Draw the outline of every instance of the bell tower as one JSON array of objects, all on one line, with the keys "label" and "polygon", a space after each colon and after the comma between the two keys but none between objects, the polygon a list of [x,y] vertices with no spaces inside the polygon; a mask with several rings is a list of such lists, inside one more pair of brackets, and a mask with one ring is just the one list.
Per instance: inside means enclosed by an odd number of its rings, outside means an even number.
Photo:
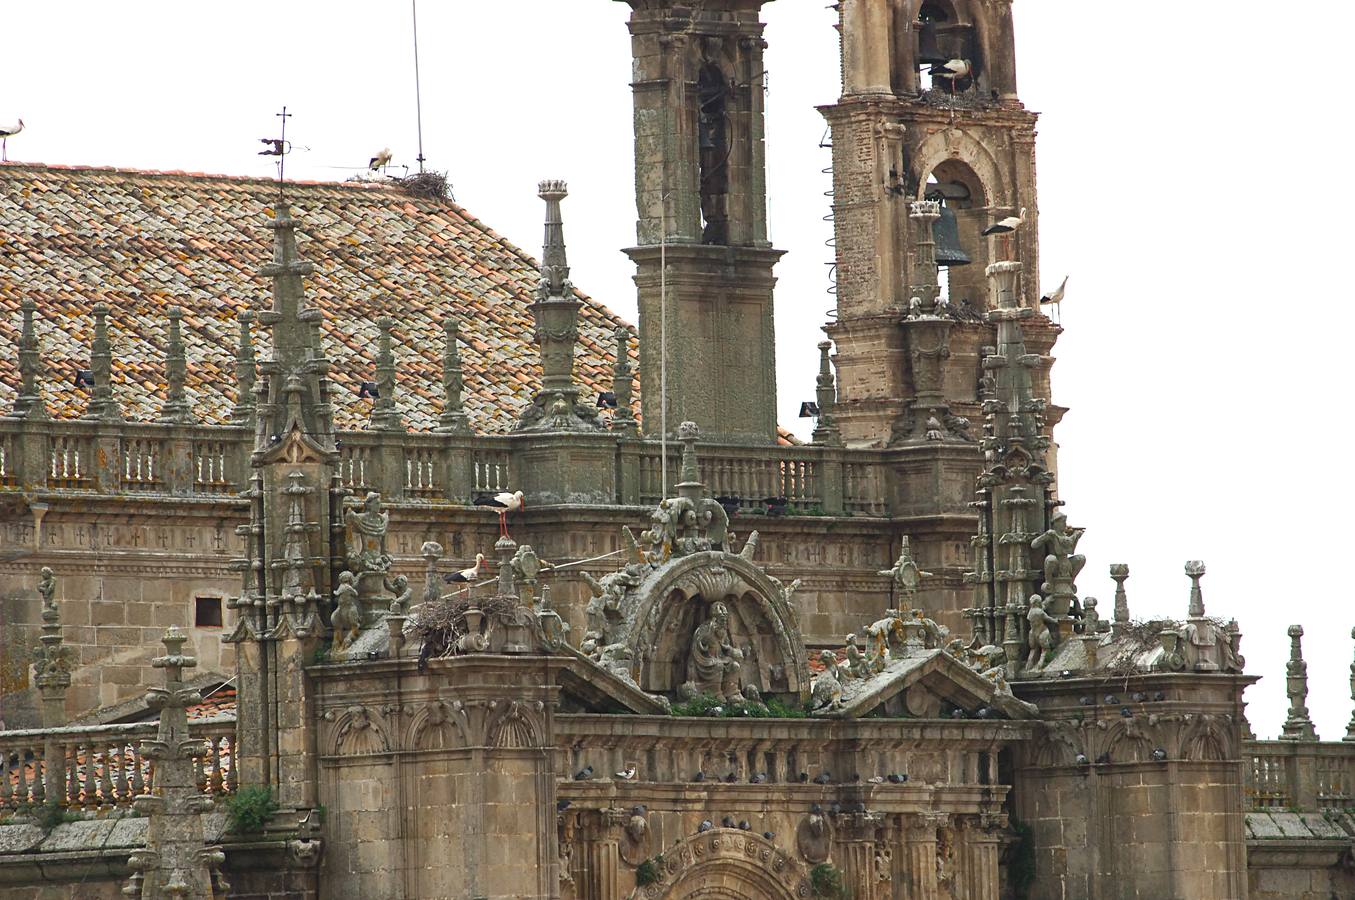
[{"label": "bell tower", "polygon": [[636,176],[637,246],[626,251],[637,266],[643,431],[649,436],[675,432],[679,423],[693,420],[712,441],[769,444],[777,438],[772,270],[781,254],[767,242],[764,131],[762,0],[708,0],[699,4],[672,0],[625,0],[631,8]]},{"label": "bell tower", "polygon": [[[842,0],[839,6],[842,41],[842,94],[837,104],[822,108],[832,135],[838,316],[826,329],[836,344],[839,396],[835,414],[845,442],[857,446],[891,446],[915,440],[921,430],[913,420],[922,393],[934,392],[938,378],[943,394],[924,398],[928,407],[944,404],[954,415],[979,420],[977,388],[983,347],[995,344],[992,326],[981,321],[991,305],[986,269],[995,262],[1020,262],[1022,274],[1016,288],[1019,305],[1038,311],[1038,209],[1035,179],[1035,116],[1017,99],[1012,0]],[[933,253],[940,268],[940,315],[952,322],[939,372],[927,372],[928,386],[918,385],[917,352],[907,320],[916,319],[917,297],[927,306],[935,270],[918,258]],[[1058,329],[1039,315],[1026,331],[1031,351],[1047,359]],[[988,225],[1023,213],[1024,224],[1006,235],[983,236]],[[1034,372],[1036,395],[1048,399],[1048,364]],[[912,215],[918,201],[938,203],[937,217]]]}]

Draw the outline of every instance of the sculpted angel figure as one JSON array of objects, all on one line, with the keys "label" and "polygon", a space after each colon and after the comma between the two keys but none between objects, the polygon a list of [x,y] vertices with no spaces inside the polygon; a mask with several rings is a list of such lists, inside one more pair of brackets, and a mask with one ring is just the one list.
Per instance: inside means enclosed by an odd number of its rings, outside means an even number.
[{"label": "sculpted angel figure", "polygon": [[370,573],[384,573],[390,569],[391,559],[386,550],[386,537],[389,526],[389,514],[382,511],[380,493],[368,492],[360,511],[347,510],[344,515],[348,541],[348,562],[350,571],[359,576]]}]

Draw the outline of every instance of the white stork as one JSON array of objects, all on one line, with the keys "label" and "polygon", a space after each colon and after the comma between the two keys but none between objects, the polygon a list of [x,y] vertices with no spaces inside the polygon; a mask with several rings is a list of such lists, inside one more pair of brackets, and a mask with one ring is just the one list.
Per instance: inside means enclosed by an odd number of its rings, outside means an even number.
[{"label": "white stork", "polygon": [[392,151],[388,148],[384,148],[371,158],[369,162],[369,170],[374,171],[385,167],[389,165],[392,159]]},{"label": "white stork", "polygon": [[0,161],[8,161],[7,156],[7,141],[8,137],[16,135],[24,130],[25,125],[23,121],[20,117],[14,125],[0,125]]},{"label": "white stork", "polygon": [[954,59],[935,65],[928,71],[931,76],[938,76],[954,80],[970,76],[974,70],[970,61],[963,59]]},{"label": "white stork", "polygon": [[1053,291],[1045,294],[1041,297],[1040,302],[1043,305],[1057,305],[1061,303],[1064,298],[1069,278],[1066,275],[1060,285]]},{"label": "white stork", "polygon": [[475,559],[475,564],[471,567],[460,570],[443,576],[446,583],[474,583],[479,578],[486,559],[483,554],[477,553]]},{"label": "white stork", "polygon": [[1025,223],[1027,212],[1026,208],[1022,208],[1019,216],[1008,216],[990,226],[982,232],[982,235],[987,236],[998,234],[1008,234],[1015,231]]},{"label": "white stork", "polygon": [[501,492],[491,497],[480,497],[475,500],[474,505],[491,509],[499,514],[501,533],[501,537],[508,537],[507,524],[507,516],[512,512],[525,508],[525,502],[523,492],[519,490],[512,493],[506,492]]}]

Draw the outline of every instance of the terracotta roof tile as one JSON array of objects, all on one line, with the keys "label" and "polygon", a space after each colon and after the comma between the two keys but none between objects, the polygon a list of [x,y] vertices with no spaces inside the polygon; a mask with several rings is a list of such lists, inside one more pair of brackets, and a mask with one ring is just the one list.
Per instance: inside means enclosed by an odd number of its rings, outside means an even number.
[{"label": "terracotta roof tile", "polygon": [[[154,420],[164,397],[164,349],[169,305],[184,307],[183,332],[189,363],[187,392],[200,421],[227,422],[234,399],[235,314],[244,307],[259,311],[270,306],[270,285],[256,270],[271,258],[271,232],[265,227],[277,195],[275,181],[192,173],[4,164],[0,174],[0,343],[18,344],[20,299],[28,296],[37,302],[49,408],[60,418],[82,414],[87,397],[72,386],[75,370],[88,367],[94,303],[109,303],[116,396],[130,419]],[[529,311],[539,263],[452,202],[418,198],[391,184],[293,182],[286,188],[298,222],[299,250],[316,268],[306,283],[308,303],[324,311],[324,346],[334,365],[336,425],[356,429],[366,424],[371,407],[356,395],[360,381],[374,379],[375,318],[390,314],[397,323],[398,408],[413,430],[430,430],[441,410],[442,317],[449,311],[460,317],[466,406],[473,428],[486,433],[507,432],[530,399],[540,376]],[[622,320],[583,294],[576,371],[586,395],[611,388],[613,330]],[[16,352],[0,353],[0,410],[11,405],[18,380]],[[255,334],[260,355],[266,350],[266,335]]]}]

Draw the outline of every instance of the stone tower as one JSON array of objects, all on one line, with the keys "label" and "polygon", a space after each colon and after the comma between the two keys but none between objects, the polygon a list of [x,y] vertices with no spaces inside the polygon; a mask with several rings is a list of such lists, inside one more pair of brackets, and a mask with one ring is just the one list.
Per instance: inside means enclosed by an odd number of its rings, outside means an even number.
[{"label": "stone tower", "polygon": [[[1036,117],[1017,100],[1011,0],[842,0],[839,6],[842,37],[842,94],[837,104],[822,109],[832,134],[837,278],[837,320],[826,329],[835,342],[839,383],[838,423],[849,446],[897,443],[901,416],[919,388],[914,384],[908,334],[899,324],[919,290],[916,254],[926,224],[910,213],[916,200],[940,201],[952,248],[961,249],[971,262],[949,268],[945,290],[954,320],[973,323],[991,305],[985,271],[994,261],[1022,262],[1017,291],[1021,306],[1038,309],[1038,250],[1034,147]],[[952,334],[943,378],[947,401],[959,415],[978,415],[975,391],[981,346],[992,343],[991,333],[974,324]],[[1046,356],[1057,330],[1047,324],[1027,323],[1031,351]],[[1013,235],[983,237],[987,225],[1025,209],[1025,224]],[[1035,374],[1037,395],[1048,399],[1047,367]]]},{"label": "stone tower", "polygon": [[[640,329],[643,432],[654,436],[690,419],[714,442],[771,443],[776,437],[776,408],[772,270],[780,255],[767,241],[764,130],[762,0],[715,0],[698,4],[659,0],[626,0],[631,7],[636,155],[637,246],[627,251],[637,266]],[[666,416],[660,399],[667,395]]]}]

